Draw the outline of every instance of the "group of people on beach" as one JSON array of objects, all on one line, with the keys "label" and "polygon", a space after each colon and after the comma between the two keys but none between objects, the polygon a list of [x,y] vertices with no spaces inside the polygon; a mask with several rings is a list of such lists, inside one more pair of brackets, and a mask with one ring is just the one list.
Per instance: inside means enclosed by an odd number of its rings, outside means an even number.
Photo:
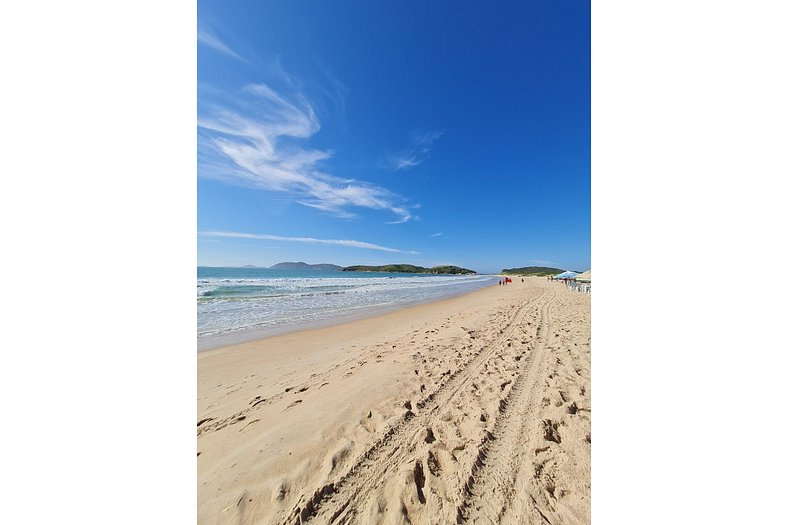
[{"label": "group of people on beach", "polygon": [[576,291],[579,291],[585,293],[590,293],[591,288],[590,283],[586,282],[578,282],[573,279],[565,278],[561,278],[557,279],[552,276],[548,276],[547,279],[550,281],[562,281],[565,286],[566,287]]},{"label": "group of people on beach", "polygon": [[[512,283],[512,281],[509,277],[505,277],[503,280],[499,280],[498,285],[505,285],[509,283]],[[521,282],[525,283],[524,282],[524,278],[521,278]]]}]

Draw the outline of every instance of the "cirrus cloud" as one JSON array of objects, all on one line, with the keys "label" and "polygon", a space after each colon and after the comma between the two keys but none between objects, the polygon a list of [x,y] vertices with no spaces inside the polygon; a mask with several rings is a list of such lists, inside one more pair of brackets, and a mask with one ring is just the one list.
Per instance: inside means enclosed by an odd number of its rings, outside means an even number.
[{"label": "cirrus cloud", "polygon": [[337,245],[341,246],[381,251],[394,253],[417,254],[421,252],[406,250],[402,250],[379,245],[362,241],[337,239],[323,239],[308,237],[295,237],[266,234],[257,234],[237,232],[215,231],[203,231],[197,233],[203,237],[236,238],[266,240],[307,243],[312,244]]},{"label": "cirrus cloud", "polygon": [[354,209],[367,209],[385,211],[396,216],[389,224],[403,223],[417,218],[404,198],[382,187],[362,181],[335,176],[326,171],[324,164],[332,155],[332,151],[307,148],[303,142],[320,130],[320,123],[309,100],[300,92],[286,98],[265,83],[247,85],[230,105],[202,104],[198,115],[199,141],[199,166],[202,175],[265,190],[285,193],[302,205],[321,210],[342,218],[355,217]]},{"label": "cirrus cloud", "polygon": [[231,57],[245,62],[245,59],[239,55],[217,36],[216,32],[206,23],[202,19],[201,17],[198,17],[198,23],[197,36],[198,42],[202,43],[215,50],[221,53]]},{"label": "cirrus cloud", "polygon": [[424,162],[429,158],[433,143],[444,134],[442,131],[414,131],[411,135],[411,143],[410,147],[395,154],[389,156],[386,161],[386,165],[393,170],[405,170],[413,168]]}]

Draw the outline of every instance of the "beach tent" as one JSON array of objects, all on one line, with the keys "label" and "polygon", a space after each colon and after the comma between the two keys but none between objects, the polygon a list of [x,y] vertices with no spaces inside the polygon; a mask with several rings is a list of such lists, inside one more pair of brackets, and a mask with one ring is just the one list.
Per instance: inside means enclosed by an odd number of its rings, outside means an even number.
[{"label": "beach tent", "polygon": [[562,273],[554,276],[553,278],[556,279],[569,279],[573,278],[578,274],[575,272],[570,271],[566,271]]},{"label": "beach tent", "polygon": [[587,271],[583,272],[575,277],[576,280],[582,282],[591,282],[591,271],[590,269]]}]

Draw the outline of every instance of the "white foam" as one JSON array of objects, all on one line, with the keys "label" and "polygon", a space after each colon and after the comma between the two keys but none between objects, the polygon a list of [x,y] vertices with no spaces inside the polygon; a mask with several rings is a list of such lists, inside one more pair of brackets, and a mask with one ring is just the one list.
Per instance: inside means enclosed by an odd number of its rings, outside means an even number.
[{"label": "white foam", "polygon": [[[299,326],[305,323],[322,322],[335,318],[342,318],[362,310],[372,310],[428,301],[476,289],[495,282],[495,277],[475,275],[469,276],[328,277],[296,278],[246,278],[242,279],[208,278],[198,280],[198,340],[207,340],[217,336],[247,332],[259,337],[268,332]],[[228,296],[222,295],[222,289],[232,288],[234,293]]]}]

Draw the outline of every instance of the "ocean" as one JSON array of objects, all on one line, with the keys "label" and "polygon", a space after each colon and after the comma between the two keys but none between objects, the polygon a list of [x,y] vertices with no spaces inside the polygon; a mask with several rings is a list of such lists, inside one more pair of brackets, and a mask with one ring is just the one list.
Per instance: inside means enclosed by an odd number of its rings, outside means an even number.
[{"label": "ocean", "polygon": [[326,270],[282,270],[255,268],[235,268],[197,267],[197,322],[198,350],[204,350],[304,328],[314,327],[374,315],[413,304],[431,301],[465,293],[496,283],[498,278],[490,275],[435,275],[362,272],[346,272]]}]

